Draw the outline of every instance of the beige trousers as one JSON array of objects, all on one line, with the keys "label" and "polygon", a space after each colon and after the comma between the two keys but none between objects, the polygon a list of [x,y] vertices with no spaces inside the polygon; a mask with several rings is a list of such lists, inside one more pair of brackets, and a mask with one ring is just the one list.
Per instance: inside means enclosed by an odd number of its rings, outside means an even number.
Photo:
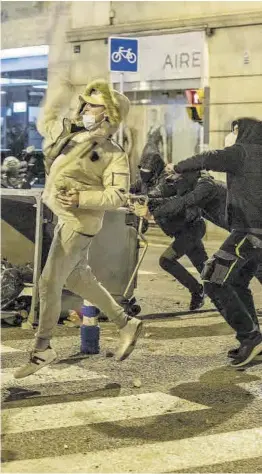
[{"label": "beige trousers", "polygon": [[110,294],[95,278],[88,263],[88,250],[93,238],[78,233],[72,230],[70,223],[58,223],[55,229],[54,236],[46,263],[39,281],[39,288],[40,308],[39,323],[35,348],[40,350],[44,350],[48,347],[52,334],[57,324],[61,311],[61,304],[62,292],[64,285],[71,291],[85,299],[98,308],[120,328],[124,327],[127,321],[127,316],[121,306],[117,304]]}]

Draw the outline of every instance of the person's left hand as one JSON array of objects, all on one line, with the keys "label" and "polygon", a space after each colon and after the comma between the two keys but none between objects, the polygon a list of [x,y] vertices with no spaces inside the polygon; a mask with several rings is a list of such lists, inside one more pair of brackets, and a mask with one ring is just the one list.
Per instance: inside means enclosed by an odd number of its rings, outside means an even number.
[{"label": "person's left hand", "polygon": [[57,199],[60,204],[64,207],[68,209],[73,208],[77,208],[79,205],[79,192],[73,188],[65,193],[61,193],[61,192],[57,194]]}]

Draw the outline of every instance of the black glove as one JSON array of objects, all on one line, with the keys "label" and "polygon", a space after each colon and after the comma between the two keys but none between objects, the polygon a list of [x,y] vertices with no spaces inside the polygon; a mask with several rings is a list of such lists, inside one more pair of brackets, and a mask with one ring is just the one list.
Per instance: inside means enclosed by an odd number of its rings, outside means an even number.
[{"label": "black glove", "polygon": [[148,202],[147,206],[148,204],[148,208],[151,214],[152,213],[153,213],[157,207],[158,207],[162,204],[163,200],[162,198],[151,198],[151,200],[150,198]]}]

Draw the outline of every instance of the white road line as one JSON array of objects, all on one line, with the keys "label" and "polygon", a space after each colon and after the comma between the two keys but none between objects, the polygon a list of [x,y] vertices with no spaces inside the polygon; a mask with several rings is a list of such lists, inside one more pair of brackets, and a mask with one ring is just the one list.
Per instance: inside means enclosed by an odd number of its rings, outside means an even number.
[{"label": "white road line", "polygon": [[0,350],[1,354],[8,353],[19,352],[23,352],[22,350],[18,349],[8,346],[4,345],[5,344],[0,344]]},{"label": "white road line", "polygon": [[35,385],[39,385],[55,383],[59,383],[76,381],[87,380],[102,378],[107,379],[105,375],[90,371],[85,368],[74,365],[63,367],[60,365],[53,364],[53,365],[42,368],[39,372],[22,379],[15,379],[13,376],[14,371],[16,371],[18,367],[10,369],[6,369],[2,371],[1,375],[2,387],[18,387],[20,386],[25,387]]},{"label": "white road line", "polygon": [[174,413],[209,409],[209,407],[192,402],[160,392],[149,393],[119,397],[112,397],[97,399],[46,405],[36,407],[16,408],[3,411],[2,416],[3,416],[2,427],[6,427],[6,433],[21,433],[29,431],[86,425],[104,422],[111,422],[120,421],[137,418],[143,418],[162,415],[166,413]]},{"label": "white road line", "polygon": [[138,273],[140,275],[157,275],[157,272],[146,271],[144,270],[139,270]]},{"label": "white road line", "polygon": [[184,317],[176,317],[171,320],[159,321],[147,321],[147,329],[150,333],[150,327],[159,328],[174,328],[174,329],[178,328],[191,327],[196,326],[200,328],[206,326],[214,326],[222,323],[226,324],[225,320],[220,316],[218,315],[215,317],[201,317],[201,315],[194,314],[189,318],[185,319]]},{"label": "white road line", "polygon": [[[166,248],[170,245],[171,241],[171,240],[170,238],[170,242],[165,244],[160,244],[152,242],[149,242],[148,245],[149,247],[153,247]],[[145,246],[140,247],[142,248]]]},{"label": "white road line", "polygon": [[[138,273],[138,274],[143,275],[156,275],[162,273],[160,268],[159,271],[160,272],[155,272],[143,270],[139,270]],[[195,273],[197,274],[198,272],[196,268],[191,266],[190,267],[186,267],[187,270],[191,273]]]},{"label": "white road line", "polygon": [[190,267],[186,267],[186,270],[191,273],[198,274],[199,274],[198,270],[194,267],[192,266],[188,266]]},{"label": "white road line", "polygon": [[261,457],[262,448],[262,428],[235,431],[166,442],[92,452],[84,454],[75,454],[18,461],[2,464],[2,472],[37,473],[49,472],[56,473],[122,473],[126,472],[153,473],[179,471],[183,469],[191,469],[194,473],[194,468],[204,466],[212,466],[221,463],[238,461]]}]

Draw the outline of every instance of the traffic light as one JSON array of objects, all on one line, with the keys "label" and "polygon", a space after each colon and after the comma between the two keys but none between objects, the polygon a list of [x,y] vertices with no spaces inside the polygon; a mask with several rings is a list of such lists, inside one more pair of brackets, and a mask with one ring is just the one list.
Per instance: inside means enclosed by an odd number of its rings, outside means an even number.
[{"label": "traffic light", "polygon": [[193,90],[191,89],[186,91],[185,90],[188,103],[187,107],[186,105],[188,115],[191,120],[195,122],[198,122],[202,124],[203,120],[204,112],[204,89]]}]

